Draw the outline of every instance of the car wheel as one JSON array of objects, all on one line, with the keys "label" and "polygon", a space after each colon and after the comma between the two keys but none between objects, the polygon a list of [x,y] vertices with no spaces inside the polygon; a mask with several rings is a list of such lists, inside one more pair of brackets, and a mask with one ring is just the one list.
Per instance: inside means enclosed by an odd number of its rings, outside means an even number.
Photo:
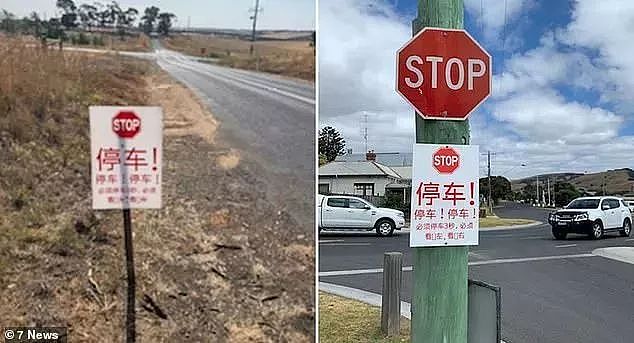
[{"label": "car wheel", "polygon": [[627,218],[624,222],[622,230],[619,232],[622,237],[629,237],[631,233],[631,231],[632,225],[630,220],[628,219]]},{"label": "car wheel", "polygon": [[376,227],[376,231],[379,236],[390,236],[392,235],[395,228],[395,225],[391,221],[384,219],[377,222]]},{"label": "car wheel", "polygon": [[593,223],[592,228],[590,235],[593,239],[599,239],[603,237],[604,231],[602,223],[598,221],[597,221]]},{"label": "car wheel", "polygon": [[558,240],[562,240],[566,239],[567,235],[567,232],[554,228],[552,229],[552,233],[555,239]]}]

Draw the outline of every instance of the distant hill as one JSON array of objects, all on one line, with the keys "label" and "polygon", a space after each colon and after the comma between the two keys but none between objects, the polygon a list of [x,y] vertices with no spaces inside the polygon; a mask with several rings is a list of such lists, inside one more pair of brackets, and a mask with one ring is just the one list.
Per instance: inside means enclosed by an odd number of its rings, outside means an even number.
[{"label": "distant hill", "polygon": [[[634,170],[627,168],[609,170],[604,172],[584,174],[582,173],[555,173],[538,175],[541,188],[550,178],[550,182],[568,182],[580,189],[589,192],[596,192],[600,194],[602,191],[603,180],[605,180],[606,189],[606,193],[612,195],[620,195],[634,193]],[[513,191],[519,190],[529,184],[535,185],[537,175],[529,177],[511,181]]]}]

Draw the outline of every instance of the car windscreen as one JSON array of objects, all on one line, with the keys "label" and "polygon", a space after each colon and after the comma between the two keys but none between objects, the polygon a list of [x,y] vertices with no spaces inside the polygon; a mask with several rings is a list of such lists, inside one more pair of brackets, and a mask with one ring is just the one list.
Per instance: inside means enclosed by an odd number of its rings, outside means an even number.
[{"label": "car windscreen", "polygon": [[599,207],[599,205],[600,199],[577,199],[573,201],[567,206],[566,205],[566,209],[595,209]]}]

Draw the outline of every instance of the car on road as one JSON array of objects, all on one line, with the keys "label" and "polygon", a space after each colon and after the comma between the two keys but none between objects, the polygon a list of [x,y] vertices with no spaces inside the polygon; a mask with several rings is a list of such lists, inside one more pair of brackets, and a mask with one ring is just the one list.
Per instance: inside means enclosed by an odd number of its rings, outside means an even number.
[{"label": "car on road", "polygon": [[594,239],[600,239],[608,232],[618,232],[621,236],[626,237],[630,235],[632,227],[632,212],[626,203],[621,198],[606,196],[600,197],[583,197],[575,199],[562,209],[549,214],[549,223],[552,228],[552,234],[557,240],[565,239],[568,233],[572,233],[587,234]]},{"label": "car on road", "polygon": [[375,230],[379,236],[389,236],[393,234],[394,230],[399,230],[405,226],[404,212],[398,210],[378,207],[363,199],[351,196],[332,196],[318,195],[317,204],[318,225],[320,233],[323,230],[357,230],[370,231]]}]

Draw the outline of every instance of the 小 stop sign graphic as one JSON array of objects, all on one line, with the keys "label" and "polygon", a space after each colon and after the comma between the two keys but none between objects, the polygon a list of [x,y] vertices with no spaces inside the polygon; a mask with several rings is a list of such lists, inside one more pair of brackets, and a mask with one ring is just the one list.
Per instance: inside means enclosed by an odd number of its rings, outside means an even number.
[{"label": "\u5c0f stop sign graphic", "polygon": [[140,132],[141,128],[141,120],[134,112],[130,111],[120,111],[113,117],[112,122],[112,129],[119,137],[124,138],[132,138]]},{"label": "\u5c0f stop sign graphic", "polygon": [[416,35],[397,52],[397,92],[403,96],[416,110],[423,118],[430,119],[465,120],[471,112],[489,96],[491,88],[491,57],[466,31],[460,30],[433,28],[425,28]]},{"label": "\u5c0f stop sign graphic", "polygon": [[444,174],[450,174],[454,172],[460,165],[460,156],[457,151],[452,148],[447,146],[439,149],[432,156],[432,162],[433,166],[439,173]]}]

